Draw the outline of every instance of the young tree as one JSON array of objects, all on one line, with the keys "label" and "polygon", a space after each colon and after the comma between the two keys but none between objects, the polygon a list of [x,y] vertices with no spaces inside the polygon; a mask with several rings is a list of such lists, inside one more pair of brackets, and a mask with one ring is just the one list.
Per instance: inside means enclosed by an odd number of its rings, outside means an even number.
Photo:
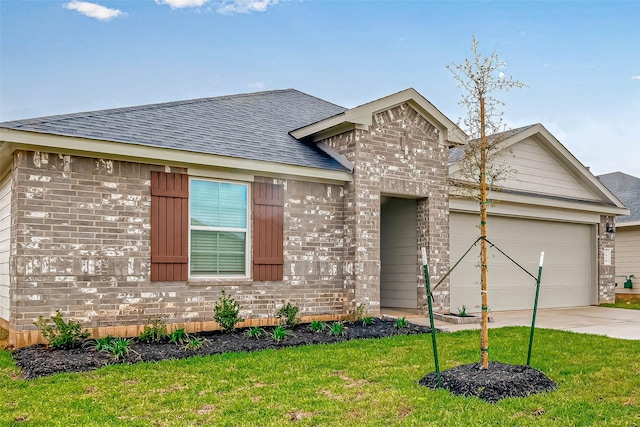
[{"label": "young tree", "polygon": [[482,314],[481,351],[482,368],[488,369],[488,304],[487,281],[487,247],[486,243],[487,229],[487,209],[488,205],[487,194],[498,182],[506,178],[510,172],[508,164],[495,161],[499,147],[498,133],[504,130],[503,113],[499,109],[505,104],[492,95],[497,91],[507,91],[513,88],[521,88],[525,85],[504,74],[503,70],[506,66],[506,62],[500,59],[495,51],[486,57],[479,52],[477,39],[473,35],[471,51],[473,55],[462,64],[453,64],[447,67],[453,74],[463,92],[459,104],[466,108],[467,116],[461,123],[470,139],[463,148],[464,157],[460,162],[460,173],[464,180],[455,184],[479,200],[481,244],[480,258]]}]

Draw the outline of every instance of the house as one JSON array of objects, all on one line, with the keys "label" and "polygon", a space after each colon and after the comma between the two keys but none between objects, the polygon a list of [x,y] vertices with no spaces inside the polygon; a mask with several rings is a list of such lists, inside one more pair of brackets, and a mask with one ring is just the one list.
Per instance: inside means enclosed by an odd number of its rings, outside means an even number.
[{"label": "house", "polygon": [[599,180],[619,198],[630,210],[630,216],[619,216],[615,218],[615,251],[616,297],[620,299],[627,299],[640,298],[640,178],[619,172],[615,172],[598,176]]},{"label": "house", "polygon": [[[214,328],[212,308],[223,290],[240,301],[245,326],[272,324],[277,309],[288,300],[298,305],[306,318],[343,319],[362,303],[373,316],[386,307],[421,309],[425,306],[424,280],[418,258],[419,248],[427,247],[432,284],[443,278],[463,247],[474,240],[473,201],[449,199],[449,178],[456,178],[456,163],[449,164],[449,151],[468,139],[458,127],[415,90],[408,89],[348,110],[295,90],[279,90],[14,121],[0,123],[0,326],[9,329],[9,340],[17,347],[40,341],[32,321],[61,309],[65,316],[80,321],[96,336],[115,335],[134,336],[156,315],[194,331]],[[542,296],[542,306],[586,305],[614,299],[613,269],[603,254],[614,249],[604,224],[629,211],[540,124],[517,131],[503,143],[519,172],[494,199],[501,201],[492,210],[496,242],[525,263],[541,247],[552,252],[545,277],[549,296]],[[445,278],[434,296],[437,310],[447,312],[461,303],[472,306],[470,265],[464,265],[456,274]],[[508,267],[500,267],[501,287],[508,295],[493,302],[495,309],[522,308],[526,284]],[[542,244],[554,237],[553,250]],[[575,272],[580,280],[565,283]]]}]

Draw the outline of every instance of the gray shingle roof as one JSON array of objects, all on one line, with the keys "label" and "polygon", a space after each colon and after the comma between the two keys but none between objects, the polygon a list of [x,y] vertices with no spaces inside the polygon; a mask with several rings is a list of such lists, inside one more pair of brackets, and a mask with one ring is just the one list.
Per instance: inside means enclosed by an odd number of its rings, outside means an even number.
[{"label": "gray shingle roof", "polygon": [[315,147],[297,140],[287,133],[293,130],[344,112],[345,108],[292,89],[288,89],[147,105],[28,119],[0,123],[0,127],[27,131],[111,141],[155,147],[168,148],[188,151],[341,171],[346,170],[337,161]]},{"label": "gray shingle roof", "polygon": [[640,221],[640,178],[625,174],[621,172],[608,173],[610,174],[599,175],[598,179],[630,210],[630,215],[626,216],[620,216],[616,217],[616,222],[620,223]]},{"label": "gray shingle roof", "polygon": [[[495,143],[495,140],[502,141],[527,130],[536,125],[528,125],[521,127],[517,128],[508,130],[491,135],[487,138],[489,144]],[[448,164],[452,165],[459,162],[465,158],[464,146],[457,146],[449,149],[449,159]],[[477,140],[471,140],[476,142]]]}]

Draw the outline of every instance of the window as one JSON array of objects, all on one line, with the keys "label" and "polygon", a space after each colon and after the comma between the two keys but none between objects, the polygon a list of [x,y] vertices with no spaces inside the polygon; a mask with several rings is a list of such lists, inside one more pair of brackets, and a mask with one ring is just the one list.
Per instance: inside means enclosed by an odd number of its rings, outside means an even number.
[{"label": "window", "polygon": [[[249,209],[249,184],[245,184],[192,178],[185,174],[151,171],[151,281],[187,281],[190,277],[228,277],[249,276],[248,266],[251,258],[251,275],[253,281],[278,281],[283,279],[284,186],[265,182],[254,182],[251,186],[251,209]],[[252,254],[247,250],[250,246],[254,249]]]},{"label": "window", "polygon": [[211,276],[246,275],[247,269],[247,225],[248,189],[247,185],[234,183],[192,179],[190,193],[190,276]]}]

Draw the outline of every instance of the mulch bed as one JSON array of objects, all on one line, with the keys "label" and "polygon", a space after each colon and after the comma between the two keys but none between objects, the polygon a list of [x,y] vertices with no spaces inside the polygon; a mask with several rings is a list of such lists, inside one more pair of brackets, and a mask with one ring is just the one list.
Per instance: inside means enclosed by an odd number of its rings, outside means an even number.
[{"label": "mulch bed", "polygon": [[[524,397],[534,394],[555,390],[556,384],[541,372],[529,366],[504,364],[499,362],[489,362],[488,369],[483,369],[480,363],[463,365],[441,372],[441,387],[448,390],[453,394],[467,396],[474,396],[493,404],[503,398],[514,397]],[[435,389],[437,384],[435,371],[425,376],[418,384]]]},{"label": "mulch bed", "polygon": [[266,328],[262,338],[256,339],[249,338],[241,328],[232,333],[225,333],[220,330],[189,335],[206,338],[206,345],[196,350],[188,350],[181,346],[167,342],[140,342],[134,339],[130,347],[131,351],[126,358],[116,361],[107,353],[94,351],[88,348],[84,348],[48,350],[44,345],[36,345],[16,350],[13,356],[17,366],[21,368],[23,378],[31,379],[63,372],[80,372],[93,370],[108,364],[121,363],[133,363],[185,358],[200,355],[210,355],[231,352],[246,352],[299,346],[313,344],[327,344],[355,339],[381,338],[399,335],[430,333],[430,328],[411,324],[407,328],[397,329],[394,321],[377,319],[372,325],[364,326],[360,323],[346,323],[343,336],[332,336],[326,331],[312,333],[308,324],[296,326],[290,335],[280,342],[275,342],[268,334],[274,328]]}]

